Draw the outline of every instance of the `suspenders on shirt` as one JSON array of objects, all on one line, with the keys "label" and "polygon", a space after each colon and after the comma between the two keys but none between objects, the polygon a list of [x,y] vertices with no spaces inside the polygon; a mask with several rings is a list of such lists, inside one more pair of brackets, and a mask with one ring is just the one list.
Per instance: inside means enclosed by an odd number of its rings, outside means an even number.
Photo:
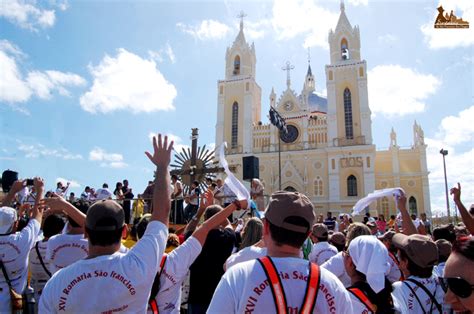
[{"label": "suspenders on shirt", "polygon": [[156,297],[158,294],[160,286],[160,278],[163,271],[164,267],[167,257],[167,255],[163,255],[162,259],[160,263],[160,270],[155,277],[152,287],[149,301],[149,305],[151,309],[153,314],[159,314],[159,311],[158,306],[156,301]]},{"label": "suspenders on shirt", "polygon": [[[281,281],[274,264],[270,257],[266,256],[258,259],[269,281],[276,308],[278,314],[287,314],[287,305],[286,296]],[[315,306],[319,288],[320,278],[320,273],[319,268],[316,264],[309,262],[310,271],[308,277],[308,281],[302,306],[299,313],[306,314],[312,313]]]},{"label": "suspenders on shirt", "polygon": [[358,288],[353,287],[351,288],[346,289],[355,296],[359,301],[365,305],[367,309],[373,313],[375,313],[377,309],[376,305],[373,304],[363,292],[362,290]]}]

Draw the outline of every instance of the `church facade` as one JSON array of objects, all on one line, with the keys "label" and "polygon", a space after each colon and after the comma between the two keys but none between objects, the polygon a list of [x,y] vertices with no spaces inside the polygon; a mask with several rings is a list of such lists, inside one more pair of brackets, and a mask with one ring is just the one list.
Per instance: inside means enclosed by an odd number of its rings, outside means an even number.
[{"label": "church facade", "polygon": [[[386,150],[377,150],[372,139],[371,113],[368,100],[367,77],[367,62],[361,58],[360,33],[358,26],[351,27],[342,3],[340,15],[336,28],[328,33],[330,64],[325,65],[327,98],[315,93],[315,79],[309,63],[301,93],[293,90],[288,68],[287,87],[278,97],[273,88],[269,96],[269,102],[285,120],[288,132],[282,136],[274,125],[261,123],[261,89],[256,80],[256,58],[255,45],[247,43],[244,34],[243,20],[240,25],[240,30],[231,47],[226,48],[226,58],[225,79],[218,81],[218,94],[216,136],[216,147],[227,141],[226,158],[230,164],[235,166],[236,177],[243,178],[242,156],[255,156],[259,158],[259,176],[265,187],[265,194],[269,195],[280,187],[278,147],[281,151],[281,189],[296,191],[306,194],[313,202],[317,212],[349,213],[358,199],[377,189],[401,187],[406,191],[411,212],[419,214],[425,212],[431,217],[426,150],[422,128],[415,121],[413,129],[414,142],[411,148],[403,149],[397,145],[396,133],[393,129],[389,137],[391,146]],[[384,198],[370,208],[387,216],[396,213],[394,201]]]}]

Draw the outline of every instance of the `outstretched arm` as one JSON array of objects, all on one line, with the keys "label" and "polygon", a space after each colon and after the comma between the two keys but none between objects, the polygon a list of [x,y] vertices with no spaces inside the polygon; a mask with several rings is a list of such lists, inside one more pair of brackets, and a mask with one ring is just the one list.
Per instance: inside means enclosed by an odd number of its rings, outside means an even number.
[{"label": "outstretched arm", "polygon": [[467,210],[461,201],[461,187],[460,183],[457,183],[458,186],[450,189],[450,194],[453,195],[453,199],[461,215],[464,224],[471,234],[472,235],[474,235],[474,219],[471,215]]},{"label": "outstretched arm", "polygon": [[17,193],[23,189],[24,185],[24,181],[16,180],[12,185],[9,192],[8,193],[4,198],[1,204],[3,206],[12,206],[12,204],[14,200]]},{"label": "outstretched arm", "polygon": [[82,227],[85,225],[86,215],[83,213],[73,205],[65,200],[64,198],[60,197],[53,197],[51,198],[43,199],[41,204],[49,207],[51,211],[56,212],[63,212],[65,213],[80,226]]},{"label": "outstretched arm", "polygon": [[34,178],[34,185],[36,193],[36,197],[34,206],[33,207],[31,218],[37,220],[40,224],[42,223],[43,211],[43,207],[39,205],[41,201],[43,196],[44,190],[44,183],[43,179],[36,177],[38,178]]},{"label": "outstretched arm", "polygon": [[173,140],[168,146],[168,137],[164,136],[164,142],[162,139],[162,135],[158,133],[158,139],[153,136],[153,148],[154,150],[153,155],[148,152],[144,152],[150,160],[156,167],[155,178],[155,182],[152,201],[153,203],[153,212],[150,221],[157,220],[168,226],[169,222],[169,215],[171,206],[170,175],[168,168],[170,163],[172,148],[173,150]]},{"label": "outstretched arm", "polygon": [[396,198],[397,206],[400,212],[402,217],[402,221],[403,233],[407,235],[416,234],[418,233],[417,229],[412,220],[410,216],[406,207],[407,200],[405,195],[402,195]]}]

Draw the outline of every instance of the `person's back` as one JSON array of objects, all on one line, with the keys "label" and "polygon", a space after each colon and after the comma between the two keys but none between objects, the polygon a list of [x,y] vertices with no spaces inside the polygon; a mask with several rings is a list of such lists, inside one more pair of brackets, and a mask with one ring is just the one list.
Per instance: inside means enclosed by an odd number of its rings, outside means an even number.
[{"label": "person's back", "polygon": [[[40,230],[40,225],[37,219],[30,219],[26,227],[25,227],[19,232],[9,233],[9,231],[5,229],[1,229],[0,242],[0,258],[3,263],[9,278],[12,282],[13,289],[20,294],[24,291],[27,283],[28,265],[28,259],[29,253],[35,242]],[[10,308],[10,301],[9,288],[3,275],[0,271],[0,312]],[[2,217],[7,210],[10,213],[14,213],[15,209],[3,207],[0,209]]]},{"label": "person's back", "polygon": [[49,271],[53,274],[57,272],[57,271],[70,265],[77,261],[87,257],[88,253],[88,241],[84,237],[84,233],[78,234],[62,234],[56,235],[50,238],[46,245],[47,246],[45,259],[48,263]]}]

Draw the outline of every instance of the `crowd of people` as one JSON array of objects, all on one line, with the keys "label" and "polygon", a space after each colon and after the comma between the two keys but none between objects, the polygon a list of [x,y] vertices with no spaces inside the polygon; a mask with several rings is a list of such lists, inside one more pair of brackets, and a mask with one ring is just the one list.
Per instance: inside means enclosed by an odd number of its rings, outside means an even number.
[{"label": "crowd of people", "polygon": [[[29,188],[26,181],[16,181],[2,201],[0,212],[0,313],[19,311],[46,313],[145,313],[410,313],[446,313],[474,311],[474,238],[474,219],[473,206],[468,211],[461,201],[461,185],[452,188],[451,193],[463,220],[463,224],[434,226],[426,216],[412,217],[406,207],[407,200],[403,194],[394,199],[400,214],[386,221],[382,214],[372,218],[368,213],[361,220],[344,213],[334,218],[330,212],[316,217],[314,206],[307,196],[301,193],[281,191],[273,193],[263,213],[263,187],[258,179],[251,182],[251,200],[238,200],[235,192],[221,180],[207,182],[205,191],[199,191],[199,182],[194,182],[187,194],[177,176],[171,176],[168,169],[173,143],[160,135],[153,139],[153,152],[145,153],[156,168],[155,178],[132,206],[133,194],[127,180],[118,183],[113,193],[106,184],[95,192],[88,186],[79,198],[65,196],[69,185],[58,184],[56,191],[45,195],[45,181],[36,177]],[[228,219],[236,211],[252,208],[254,214],[234,221]],[[185,224],[184,228],[170,229],[170,216],[174,222]]]}]

